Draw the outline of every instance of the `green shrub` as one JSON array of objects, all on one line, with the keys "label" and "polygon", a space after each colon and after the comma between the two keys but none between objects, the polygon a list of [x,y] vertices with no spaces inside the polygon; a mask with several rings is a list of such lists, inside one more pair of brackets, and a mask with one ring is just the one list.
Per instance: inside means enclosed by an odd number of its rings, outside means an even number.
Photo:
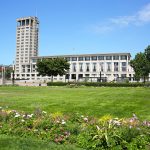
[{"label": "green shrub", "polygon": [[148,84],[140,83],[110,83],[104,82],[106,83],[94,82],[80,82],[76,84],[79,85],[91,86],[98,87],[139,87],[146,86],[150,86],[150,84],[146,83]]},{"label": "green shrub", "polygon": [[142,83],[127,83],[129,82],[123,83],[116,83],[110,82],[112,83],[104,82],[103,83],[97,82],[75,82],[77,83],[73,82],[67,82],[69,83],[63,82],[49,82],[48,81],[47,86],[66,86],[71,88],[81,86],[86,86],[101,87],[150,87],[150,83],[144,83],[146,84]]},{"label": "green shrub", "polygon": [[65,86],[69,83],[63,82],[49,82],[48,81],[47,86]]},{"label": "green shrub", "polygon": [[[37,115],[36,112],[32,114],[22,113],[15,111],[10,111],[1,109],[1,113],[0,114],[1,118],[0,123],[0,134],[11,135],[18,136],[26,138],[36,138],[41,140],[45,140],[57,143],[58,144],[75,144],[80,147],[88,150],[111,149],[117,150],[128,149],[147,149],[150,145],[150,121],[140,121],[134,113],[132,118],[124,119],[114,118],[110,115],[106,115],[98,119],[93,117],[84,116],[77,113],[73,114],[65,115],[58,113],[52,114],[48,114],[44,111],[40,111],[40,115]],[[6,118],[7,115],[7,120]]]}]

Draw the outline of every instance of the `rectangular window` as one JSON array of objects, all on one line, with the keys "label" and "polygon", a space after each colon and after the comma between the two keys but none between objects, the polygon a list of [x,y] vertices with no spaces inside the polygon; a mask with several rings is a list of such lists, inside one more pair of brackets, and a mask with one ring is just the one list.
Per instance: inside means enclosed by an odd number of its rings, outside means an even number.
[{"label": "rectangular window", "polygon": [[122,62],[122,66],[126,67],[126,62]]},{"label": "rectangular window", "polygon": [[106,56],[106,60],[112,60],[112,56]]},{"label": "rectangular window", "polygon": [[97,60],[97,56],[92,56],[91,59],[93,60]]},{"label": "rectangular window", "polygon": [[71,79],[76,79],[76,74],[71,74]]},{"label": "rectangular window", "polygon": [[118,68],[119,63],[118,62],[114,62],[114,71],[119,71],[119,66]]},{"label": "rectangular window", "polygon": [[70,74],[66,74],[65,78],[68,79],[69,79]]},{"label": "rectangular window", "polygon": [[127,60],[127,55],[122,55],[121,58],[121,60]]},{"label": "rectangular window", "polygon": [[72,61],[77,61],[77,57],[72,57]]},{"label": "rectangular window", "polygon": [[126,71],[127,70],[126,63],[127,62],[122,62],[122,71]]},{"label": "rectangular window", "polygon": [[73,72],[76,72],[76,63],[73,63],[72,68]]},{"label": "rectangular window", "polygon": [[79,79],[83,78],[83,74],[79,74],[78,77]]},{"label": "rectangular window", "polygon": [[90,59],[90,57],[88,55],[86,58],[85,56],[85,61],[89,61]]},{"label": "rectangular window", "polygon": [[119,60],[119,56],[113,56],[113,60]]},{"label": "rectangular window", "polygon": [[93,72],[96,72],[96,63],[93,63]]},{"label": "rectangular window", "polygon": [[25,65],[22,65],[22,68],[25,68]]},{"label": "rectangular window", "polygon": [[85,74],[85,77],[89,77],[90,75],[89,74]]},{"label": "rectangular window", "polygon": [[102,63],[104,62],[100,63],[100,71],[102,71],[103,73],[104,69],[104,63]]},{"label": "rectangular window", "polygon": [[79,61],[83,61],[83,57],[79,57],[78,60]]},{"label": "rectangular window", "polygon": [[89,72],[90,70],[89,63],[86,63],[86,72]]},{"label": "rectangular window", "polygon": [[37,62],[37,59],[32,59],[32,62]]},{"label": "rectangular window", "polygon": [[104,56],[98,56],[98,60],[104,60]]},{"label": "rectangular window", "polygon": [[110,72],[111,70],[111,62],[107,62],[107,71]]},{"label": "rectangular window", "polygon": [[82,72],[83,72],[83,63],[79,63],[79,71]]}]

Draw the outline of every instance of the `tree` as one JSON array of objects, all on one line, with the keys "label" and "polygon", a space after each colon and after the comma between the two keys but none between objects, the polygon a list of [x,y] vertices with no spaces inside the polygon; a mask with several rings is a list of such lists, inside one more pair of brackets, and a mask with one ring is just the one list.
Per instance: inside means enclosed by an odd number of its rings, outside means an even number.
[{"label": "tree", "polygon": [[[0,66],[0,79],[2,75],[2,72],[4,72],[5,79],[10,79],[11,78],[11,74],[13,70],[14,69],[10,66],[5,66],[7,65],[3,66]],[[5,68],[5,69],[4,70],[4,68]]]},{"label": "tree", "polygon": [[135,72],[135,78],[138,80],[140,80],[140,78],[143,78],[145,83],[146,78],[149,76],[150,70],[150,58],[149,60],[150,56],[150,47],[149,45],[147,49],[146,48],[144,53],[141,52],[136,54],[135,58],[134,59],[130,61],[131,67],[133,67],[133,68]]},{"label": "tree", "polygon": [[11,73],[13,72],[13,68],[8,66],[8,67],[5,68],[5,77],[6,79],[10,79],[11,77]]},{"label": "tree", "polygon": [[145,50],[146,59],[150,62],[150,44]]},{"label": "tree", "polygon": [[39,74],[39,75],[46,76],[51,76],[51,80],[53,83],[53,76],[61,75],[59,76],[65,75],[70,68],[70,64],[63,58],[58,58],[58,57],[56,58],[43,58],[43,59],[38,61],[37,64],[37,70]]}]

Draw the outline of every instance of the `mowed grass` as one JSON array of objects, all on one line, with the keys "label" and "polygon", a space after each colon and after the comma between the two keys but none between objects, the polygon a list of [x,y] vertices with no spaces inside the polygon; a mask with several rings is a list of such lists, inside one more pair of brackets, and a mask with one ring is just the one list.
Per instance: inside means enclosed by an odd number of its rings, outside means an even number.
[{"label": "mowed grass", "polygon": [[52,142],[49,142],[41,140],[30,138],[25,138],[5,135],[0,135],[0,144],[1,150],[83,150],[83,149],[76,147],[77,146],[67,144],[61,145],[56,144]]},{"label": "mowed grass", "polygon": [[115,117],[131,117],[134,112],[138,117],[142,119],[146,119],[150,120],[150,88],[139,87],[135,88],[127,88],[103,87],[99,88],[93,87],[81,87],[77,88],[57,87],[9,87],[0,87],[0,107],[8,107],[8,109],[13,109],[21,111],[32,112],[37,108],[39,108],[44,111],[51,113],[61,112],[64,113],[75,113],[77,112],[81,114],[86,115],[94,116],[98,117],[109,114]]}]

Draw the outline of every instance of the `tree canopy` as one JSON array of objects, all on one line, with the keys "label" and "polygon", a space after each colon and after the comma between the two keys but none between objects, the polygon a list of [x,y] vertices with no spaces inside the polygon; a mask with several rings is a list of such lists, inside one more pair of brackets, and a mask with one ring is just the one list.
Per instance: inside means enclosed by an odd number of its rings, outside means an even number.
[{"label": "tree canopy", "polygon": [[51,81],[53,81],[53,76],[61,75],[59,76],[65,75],[70,68],[70,64],[63,58],[58,58],[58,57],[56,58],[43,58],[42,60],[38,60],[37,65],[37,70],[39,74],[39,75],[46,76],[51,76]]},{"label": "tree canopy", "polygon": [[144,53],[141,52],[136,54],[134,59],[130,61],[130,63],[133,68],[135,72],[135,78],[138,80],[140,80],[140,78],[143,78],[145,83],[146,78],[149,76],[150,70],[150,46],[149,46],[145,49]]}]

